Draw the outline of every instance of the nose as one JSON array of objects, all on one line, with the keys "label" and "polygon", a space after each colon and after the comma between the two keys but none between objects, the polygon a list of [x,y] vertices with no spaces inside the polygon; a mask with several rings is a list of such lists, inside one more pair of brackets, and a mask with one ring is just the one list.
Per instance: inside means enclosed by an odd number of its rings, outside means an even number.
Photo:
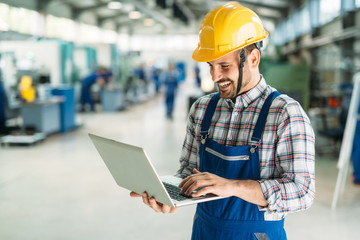
[{"label": "nose", "polygon": [[222,77],[222,73],[221,68],[215,67],[213,67],[211,71],[212,79],[215,83],[221,79],[222,79],[223,75]]}]

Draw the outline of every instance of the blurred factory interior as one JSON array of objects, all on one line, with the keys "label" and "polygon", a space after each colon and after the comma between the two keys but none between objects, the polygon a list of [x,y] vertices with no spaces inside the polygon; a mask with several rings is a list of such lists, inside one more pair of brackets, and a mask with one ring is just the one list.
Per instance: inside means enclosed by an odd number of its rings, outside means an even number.
[{"label": "blurred factory interior", "polygon": [[[57,240],[88,239],[190,239],[195,206],[184,207],[169,215],[156,214],[139,200],[131,199],[128,191],[118,187],[89,139],[88,132],[145,148],[160,175],[176,173],[186,129],[186,118],[191,105],[198,97],[216,91],[207,63],[197,63],[190,57],[197,45],[200,24],[206,13],[226,1],[205,0],[0,0],[0,239],[8,240],[47,239]],[[269,85],[299,101],[310,118],[316,137],[316,197],[313,206],[307,211],[288,215],[285,222],[288,239],[358,239],[360,235],[360,183],[354,179],[355,161],[359,167],[360,158],[348,153],[360,147],[354,139],[360,135],[359,112],[360,95],[355,90],[360,80],[360,0],[245,0],[238,3],[255,11],[262,20],[269,37],[265,40],[260,65],[260,71]],[[165,88],[163,79],[171,64],[178,73],[177,92],[172,113],[167,112],[165,101]]]}]

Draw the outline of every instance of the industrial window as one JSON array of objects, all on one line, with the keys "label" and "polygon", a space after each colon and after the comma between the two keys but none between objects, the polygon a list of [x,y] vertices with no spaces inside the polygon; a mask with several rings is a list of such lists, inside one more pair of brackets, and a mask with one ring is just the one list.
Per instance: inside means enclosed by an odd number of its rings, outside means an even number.
[{"label": "industrial window", "polygon": [[292,14],[288,20],[287,20],[285,24],[286,28],[286,35],[287,35],[286,39],[289,41],[294,40],[295,38],[295,27],[296,25],[294,23],[295,17],[294,19],[294,14]]},{"label": "industrial window", "polygon": [[270,34],[270,38],[272,42],[276,45],[281,45],[285,43],[286,42],[285,35],[286,31],[284,29],[284,22],[278,25],[277,25],[273,32]]},{"label": "industrial window", "polygon": [[32,10],[21,8],[11,7],[6,4],[0,3],[0,30],[6,31],[10,30],[26,34],[38,35],[40,34],[38,25],[40,16],[38,12]]},{"label": "industrial window", "polygon": [[302,33],[301,19],[300,12],[298,11],[294,13],[293,13],[291,17],[291,22],[293,27],[294,35],[295,38],[301,35]]},{"label": "industrial window", "polygon": [[310,16],[311,27],[314,28],[318,27],[319,25],[319,2],[317,1],[310,1],[309,3],[308,1]]},{"label": "industrial window", "polygon": [[352,11],[356,9],[356,1],[360,2],[357,0],[342,0],[342,10],[343,12],[347,12]]},{"label": "industrial window", "polygon": [[8,14],[10,10],[10,7],[8,5],[1,3],[0,4],[0,31],[8,31],[9,29],[9,19]]},{"label": "industrial window", "polygon": [[58,38],[66,40],[73,41],[75,40],[76,32],[76,23],[72,20],[69,19],[56,17],[52,15],[48,15],[45,17],[46,25],[45,32],[45,36],[49,37]]},{"label": "industrial window", "polygon": [[325,24],[327,23],[336,17],[340,15],[341,4],[341,0],[332,0],[330,5],[328,0],[320,0],[320,16],[319,14],[320,20],[320,24]]},{"label": "industrial window", "polygon": [[310,15],[309,11],[309,5],[306,5],[305,7],[300,10],[298,14],[299,14],[299,22],[300,24],[299,29],[300,34],[305,34],[311,31]]}]

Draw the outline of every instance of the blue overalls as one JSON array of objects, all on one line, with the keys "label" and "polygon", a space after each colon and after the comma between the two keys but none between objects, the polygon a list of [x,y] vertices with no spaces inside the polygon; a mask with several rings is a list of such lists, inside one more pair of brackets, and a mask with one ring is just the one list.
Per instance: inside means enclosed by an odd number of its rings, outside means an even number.
[{"label": "blue overalls", "polygon": [[2,82],[0,81],[0,132],[2,132],[1,130],[4,130],[6,127],[6,117],[5,104],[5,100],[6,96],[5,95],[5,91],[2,85]]},{"label": "blue overalls", "polygon": [[85,111],[85,105],[88,104],[90,105],[90,110],[94,112],[95,108],[94,102],[91,95],[91,88],[93,84],[95,84],[96,81],[98,77],[98,74],[94,73],[91,73],[90,75],[86,77],[82,80],[81,93],[81,99],[80,97],[81,105],[81,111]]},{"label": "blue overalls", "polygon": [[165,94],[166,112],[168,117],[172,117],[174,107],[176,91],[177,90],[179,75],[174,71],[167,73],[164,80],[165,88]]},{"label": "blue overalls", "polygon": [[[237,197],[231,197],[222,199],[198,204],[194,220],[192,240],[235,239],[247,240],[252,239],[262,240],[265,239],[286,240],[286,234],[283,226],[285,220],[275,221],[264,221],[264,213],[259,210],[257,205],[245,201]],[[200,172],[209,172],[228,179],[245,179],[260,180],[260,175],[259,154],[258,147],[265,124],[269,108],[272,102],[280,93],[274,92],[269,95],[264,104],[261,111],[251,140],[254,144],[250,145],[230,147],[222,145],[207,137],[212,118],[219,98],[219,94],[215,94],[210,101],[201,125],[200,164]]]},{"label": "blue overalls", "polygon": [[[360,120],[358,120],[357,123],[355,130],[355,134],[354,137],[352,155],[351,155],[353,162],[353,182],[356,184],[360,184],[360,150],[358,146],[360,146]],[[360,114],[360,106],[359,104],[358,114]]]}]

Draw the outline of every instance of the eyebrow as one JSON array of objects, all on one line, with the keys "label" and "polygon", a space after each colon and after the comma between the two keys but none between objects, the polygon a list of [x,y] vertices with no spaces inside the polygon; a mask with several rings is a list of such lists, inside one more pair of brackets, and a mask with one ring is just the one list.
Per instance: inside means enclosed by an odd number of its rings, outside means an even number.
[{"label": "eyebrow", "polygon": [[[231,62],[230,62],[218,62],[220,63],[216,63],[216,65],[231,64]],[[209,62],[206,62],[211,66],[213,65]]]}]

